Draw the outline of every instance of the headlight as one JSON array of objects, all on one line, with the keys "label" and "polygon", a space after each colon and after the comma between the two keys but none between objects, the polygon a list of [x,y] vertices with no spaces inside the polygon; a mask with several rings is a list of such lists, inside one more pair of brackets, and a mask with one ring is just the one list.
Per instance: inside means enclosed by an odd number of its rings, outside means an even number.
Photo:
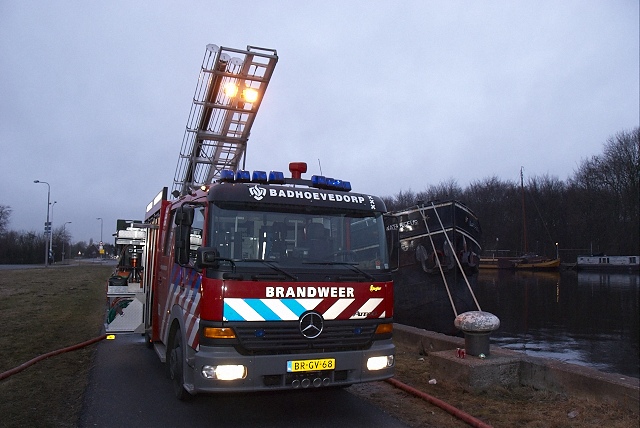
[{"label": "headlight", "polygon": [[214,366],[204,365],[201,372],[203,377],[207,379],[230,380],[244,379],[247,374],[247,368],[243,365],[222,365]]},{"label": "headlight", "polygon": [[388,367],[392,367],[394,364],[394,355],[389,355],[387,356],[382,356],[370,357],[367,361],[367,369],[370,371],[374,371],[383,369]]}]

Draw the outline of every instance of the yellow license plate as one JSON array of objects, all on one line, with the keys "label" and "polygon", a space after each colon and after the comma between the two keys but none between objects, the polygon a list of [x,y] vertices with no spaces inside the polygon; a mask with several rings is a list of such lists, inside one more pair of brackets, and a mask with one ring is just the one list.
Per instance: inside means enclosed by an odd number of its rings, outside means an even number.
[{"label": "yellow license plate", "polygon": [[287,372],[306,372],[310,371],[331,370],[335,370],[335,359],[331,358],[326,359],[300,360],[287,361]]}]

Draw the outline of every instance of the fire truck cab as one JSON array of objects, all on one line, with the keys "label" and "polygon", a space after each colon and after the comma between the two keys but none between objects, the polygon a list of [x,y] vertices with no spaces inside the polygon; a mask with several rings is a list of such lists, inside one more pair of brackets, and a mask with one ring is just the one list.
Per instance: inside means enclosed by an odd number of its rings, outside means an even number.
[{"label": "fire truck cab", "polygon": [[178,398],[183,399],[200,392],[276,390],[345,385],[388,378],[393,375],[395,349],[392,340],[393,318],[393,284],[390,270],[383,218],[386,208],[380,197],[351,192],[350,182],[319,176],[302,179],[307,164],[294,163],[289,166],[293,177],[285,178],[282,172],[222,171],[217,181],[170,201],[165,187],[147,207],[144,224],[147,231],[145,254],[145,329],[148,342],[166,364]]}]

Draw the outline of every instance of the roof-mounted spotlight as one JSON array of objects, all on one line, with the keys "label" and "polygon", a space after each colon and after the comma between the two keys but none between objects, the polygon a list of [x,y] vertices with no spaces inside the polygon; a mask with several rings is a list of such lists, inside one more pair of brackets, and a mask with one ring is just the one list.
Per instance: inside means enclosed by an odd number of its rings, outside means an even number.
[{"label": "roof-mounted spotlight", "polygon": [[226,96],[230,98],[232,98],[236,96],[238,92],[239,88],[238,87],[234,82],[230,81],[227,81],[223,86],[223,91]]},{"label": "roof-mounted spotlight", "polygon": [[253,88],[245,88],[242,93],[242,96],[245,101],[249,103],[253,103],[257,101],[259,94],[257,90]]}]

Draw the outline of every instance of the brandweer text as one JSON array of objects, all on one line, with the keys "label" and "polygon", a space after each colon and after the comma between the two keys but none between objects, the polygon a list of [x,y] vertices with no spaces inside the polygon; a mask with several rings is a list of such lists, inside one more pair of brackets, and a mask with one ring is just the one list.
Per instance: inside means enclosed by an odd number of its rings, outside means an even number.
[{"label": "brandweer text", "polygon": [[266,297],[269,298],[320,298],[330,297],[337,298],[354,298],[354,289],[351,287],[266,287]]}]

